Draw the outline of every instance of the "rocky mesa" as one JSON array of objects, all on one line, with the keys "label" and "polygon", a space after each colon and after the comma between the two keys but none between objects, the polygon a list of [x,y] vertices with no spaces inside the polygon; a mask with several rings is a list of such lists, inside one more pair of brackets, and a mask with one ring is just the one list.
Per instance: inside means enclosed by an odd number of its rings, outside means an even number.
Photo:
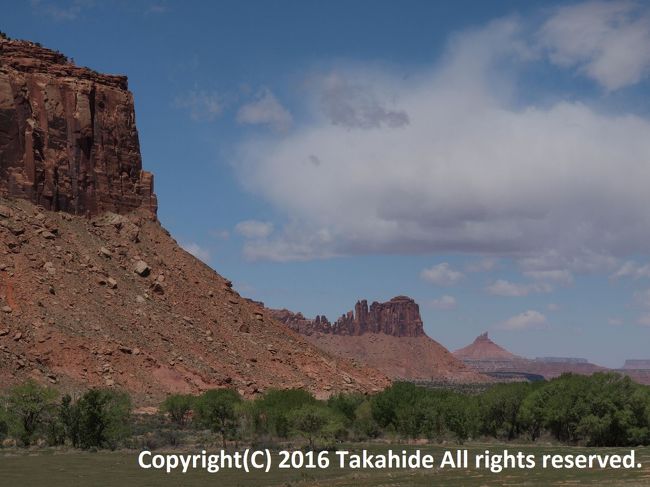
[{"label": "rocky mesa", "polygon": [[294,330],[307,335],[317,333],[352,336],[360,336],[366,333],[380,333],[397,337],[415,337],[424,335],[423,324],[420,314],[419,307],[413,299],[405,296],[397,296],[385,303],[373,302],[369,307],[366,299],[357,301],[354,310],[342,315],[335,323],[330,323],[326,316],[318,315],[312,320],[306,318],[300,313],[294,313],[288,310],[272,310],[274,316]]},{"label": "rocky mesa", "polygon": [[29,377],[71,392],[92,386],[119,387],[131,391],[139,404],[154,404],[170,392],[196,393],[214,387],[233,387],[249,397],[271,388],[303,388],[321,397],[340,391],[372,392],[387,386],[390,380],[377,371],[324,352],[278,321],[263,306],[239,296],[229,281],[179,247],[157,219],[152,174],[143,171],[131,94],[125,77],[104,75],[74,65],[62,55],[26,41],[0,40],[0,388]]},{"label": "rocky mesa", "polygon": [[270,310],[273,316],[293,330],[306,336],[309,341],[321,349],[344,358],[351,359],[377,369],[394,379],[426,381],[433,382],[484,382],[488,379],[465,365],[440,344],[425,334],[418,304],[411,298],[404,296],[397,296],[386,302],[373,302],[369,307],[366,300],[357,301],[354,310],[342,315],[338,320],[331,324],[323,314],[309,320],[301,313],[294,313],[285,309],[281,310]]}]

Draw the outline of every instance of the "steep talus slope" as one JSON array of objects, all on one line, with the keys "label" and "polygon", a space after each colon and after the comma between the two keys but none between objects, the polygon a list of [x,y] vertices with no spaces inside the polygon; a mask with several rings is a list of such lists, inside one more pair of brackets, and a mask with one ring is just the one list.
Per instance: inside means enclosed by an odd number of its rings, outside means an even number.
[{"label": "steep talus slope", "polygon": [[26,201],[2,201],[0,208],[0,371],[1,387],[30,376],[57,384],[64,389],[77,389],[89,386],[121,386],[137,394],[142,402],[153,402],[168,392],[197,392],[215,386],[232,386],[249,395],[274,387],[303,387],[322,397],[336,391],[374,391],[386,386],[388,381],[382,374],[322,352],[272,317],[265,309],[237,295],[229,282],[182,249],[157,222],[148,217],[107,213],[88,219],[59,212],[47,212]]}]

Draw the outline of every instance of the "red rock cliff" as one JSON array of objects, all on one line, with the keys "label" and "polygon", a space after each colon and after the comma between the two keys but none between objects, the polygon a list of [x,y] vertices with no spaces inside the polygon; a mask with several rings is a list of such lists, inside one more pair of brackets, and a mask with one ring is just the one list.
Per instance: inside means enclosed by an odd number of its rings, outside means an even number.
[{"label": "red rock cliff", "polygon": [[75,66],[63,55],[29,42],[0,39],[0,195],[24,198],[51,210],[60,210],[77,214],[93,214],[105,211],[124,213],[143,208],[155,215],[158,202],[153,192],[153,175],[143,170],[135,121],[133,97],[128,90],[126,77],[99,74],[89,69]]},{"label": "red rock cliff", "polygon": [[274,318],[285,323],[298,332],[309,335],[315,332],[355,336],[362,335],[366,333],[382,333],[393,336],[403,336],[414,337],[424,335],[423,324],[417,303],[411,298],[404,296],[398,296],[385,303],[373,302],[369,308],[366,300],[357,301],[355,309],[342,316],[332,325],[325,316],[318,316],[312,320],[306,318],[300,313],[295,313],[285,310],[272,310]]}]

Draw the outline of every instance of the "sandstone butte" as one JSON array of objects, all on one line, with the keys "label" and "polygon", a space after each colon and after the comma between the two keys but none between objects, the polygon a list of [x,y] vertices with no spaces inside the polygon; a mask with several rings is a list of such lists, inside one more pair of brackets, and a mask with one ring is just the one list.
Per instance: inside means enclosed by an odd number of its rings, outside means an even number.
[{"label": "sandstone butte", "polygon": [[351,359],[377,369],[393,379],[413,380],[426,382],[477,383],[491,380],[467,366],[436,341],[425,334],[418,304],[414,300],[405,296],[397,296],[386,302],[373,302],[369,307],[366,300],[358,301],[354,310],[343,315],[333,323],[321,315],[309,320],[301,313],[294,313],[285,309],[272,311],[273,316],[293,330],[306,336],[309,341],[325,351],[346,358]]},{"label": "sandstone butte", "polygon": [[267,309],[238,295],[229,281],[179,247],[156,218],[157,202],[153,189],[153,176],[142,168],[132,95],[128,90],[127,77],[103,75],[75,65],[63,55],[30,42],[0,39],[0,387],[5,387],[30,377],[65,391],[77,391],[91,386],[118,387],[131,391],[140,405],[155,404],[170,392],[197,393],[213,387],[232,387],[249,397],[271,388],[303,388],[322,398],[339,391],[379,392],[390,383],[385,374],[323,351],[275,319]]},{"label": "sandstone butte", "polygon": [[480,335],[469,345],[453,352],[454,356],[476,371],[487,374],[532,374],[550,379],[565,373],[570,373],[586,375],[611,370],[629,376],[635,381],[646,384],[650,384],[650,361],[644,360],[628,360],[622,369],[610,369],[591,363],[584,359],[569,357],[552,357],[529,359],[513,354],[490,339],[487,332]]}]

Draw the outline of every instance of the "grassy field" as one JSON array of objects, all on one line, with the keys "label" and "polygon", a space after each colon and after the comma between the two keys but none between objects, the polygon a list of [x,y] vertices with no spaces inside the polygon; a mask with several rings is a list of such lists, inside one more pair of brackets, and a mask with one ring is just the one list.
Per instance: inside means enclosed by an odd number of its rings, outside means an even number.
[{"label": "grassy field", "polygon": [[[250,473],[227,471],[211,474],[200,471],[167,474],[150,470],[142,470],[137,465],[137,452],[59,452],[47,451],[32,453],[0,451],[0,486],[46,486],[50,487],[97,486],[115,487],[140,486],[201,486],[206,485],[233,486],[355,486],[508,486],[515,485],[548,486],[563,485],[650,486],[650,447],[636,449],[637,461],[643,463],[643,468],[630,470],[541,470],[509,470],[497,474],[471,468],[467,470],[397,471],[347,471],[332,467],[323,471],[304,471],[273,470],[268,474],[261,472]],[[630,453],[625,449],[608,449],[557,447],[539,447],[489,444],[468,446],[470,457],[488,448],[495,452],[504,448],[535,455],[538,459],[545,453],[557,454]],[[437,446],[421,446],[422,453],[431,453],[438,461],[445,448]],[[387,448],[369,444],[368,449],[376,453],[385,452]],[[402,446],[395,445],[393,450],[401,450]],[[356,445],[349,450],[362,448]]]}]

